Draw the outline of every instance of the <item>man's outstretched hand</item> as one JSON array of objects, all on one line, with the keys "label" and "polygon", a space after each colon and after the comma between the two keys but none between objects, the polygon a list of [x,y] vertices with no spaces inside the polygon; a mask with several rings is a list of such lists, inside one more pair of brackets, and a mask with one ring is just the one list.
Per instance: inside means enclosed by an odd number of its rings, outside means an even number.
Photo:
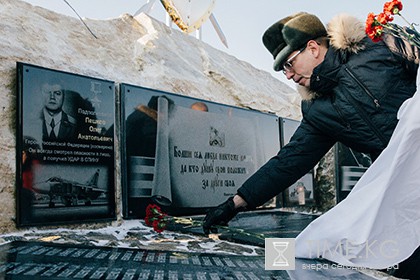
[{"label": "man's outstretched hand", "polygon": [[231,196],[227,201],[221,204],[215,208],[209,211],[204,219],[203,228],[205,234],[209,234],[211,230],[211,232],[217,232],[217,229],[213,226],[219,225],[226,226],[229,221],[234,218],[239,211],[239,209],[235,209],[235,204]]}]

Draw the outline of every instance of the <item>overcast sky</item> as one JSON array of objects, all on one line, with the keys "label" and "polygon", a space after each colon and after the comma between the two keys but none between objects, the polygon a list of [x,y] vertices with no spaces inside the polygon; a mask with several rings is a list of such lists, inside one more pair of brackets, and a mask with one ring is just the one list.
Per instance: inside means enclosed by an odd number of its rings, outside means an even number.
[{"label": "overcast sky", "polygon": [[[282,81],[286,81],[280,72],[273,72],[272,67],[273,61],[272,57],[264,47],[261,40],[261,36],[268,27],[278,20],[286,16],[300,11],[304,11],[315,14],[326,24],[334,15],[345,12],[353,15],[364,21],[369,12],[380,13],[386,1],[378,0],[355,0],[351,1],[323,0],[312,1],[308,0],[260,0],[256,1],[246,0],[217,0],[213,13],[226,37],[229,47],[225,47],[220,41],[210,22],[204,23],[202,30],[202,40],[214,47],[226,52],[240,59],[248,62],[257,68],[265,70]],[[84,18],[101,19],[115,18],[125,13],[132,15],[148,1],[145,0],[67,0],[78,13]],[[23,0],[32,4],[50,9],[60,13],[76,17],[75,13],[71,10],[63,0]],[[402,13],[410,22],[420,23],[420,1],[416,0],[402,1],[404,6]],[[165,23],[165,14],[164,9],[159,0],[156,0],[154,7],[150,15]],[[173,28],[180,30],[177,26],[173,24]],[[400,19],[397,23],[404,24]],[[288,85],[293,86],[289,81]]]}]

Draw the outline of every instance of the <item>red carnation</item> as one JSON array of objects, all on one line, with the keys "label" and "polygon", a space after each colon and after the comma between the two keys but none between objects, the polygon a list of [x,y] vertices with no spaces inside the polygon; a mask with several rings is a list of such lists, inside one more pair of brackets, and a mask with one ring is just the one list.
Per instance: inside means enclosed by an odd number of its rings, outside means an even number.
[{"label": "red carnation", "polygon": [[145,220],[146,225],[151,226],[152,226],[155,221],[159,221],[163,216],[164,215],[159,206],[154,204],[149,204],[146,209],[146,215],[144,220]]},{"label": "red carnation", "polygon": [[[369,13],[366,22],[365,31],[368,36],[368,37],[372,39],[372,41],[377,42],[381,40],[382,32],[383,32],[383,28],[380,22],[377,18],[377,16],[373,13]],[[383,20],[383,18],[380,19]]]},{"label": "red carnation", "polygon": [[392,18],[391,14],[387,13],[381,13],[377,16],[377,20],[380,24],[384,25],[393,20],[393,16]]},{"label": "red carnation", "polygon": [[161,233],[166,227],[168,221],[168,217],[167,214],[163,213],[161,209],[158,205],[154,204],[149,204],[146,208],[146,214],[145,219],[144,219],[147,226],[153,226],[154,230],[159,233]]},{"label": "red carnation", "polygon": [[145,222],[147,226],[152,226],[153,222],[153,218],[149,216],[146,216],[145,218]]},{"label": "red carnation", "polygon": [[389,13],[393,15],[398,14],[403,8],[402,2],[399,0],[395,0],[384,3],[384,7],[383,12],[385,13]]},{"label": "red carnation", "polygon": [[153,221],[153,228],[156,232],[160,233],[163,232],[166,227],[166,222],[163,218],[162,220],[157,220]]}]

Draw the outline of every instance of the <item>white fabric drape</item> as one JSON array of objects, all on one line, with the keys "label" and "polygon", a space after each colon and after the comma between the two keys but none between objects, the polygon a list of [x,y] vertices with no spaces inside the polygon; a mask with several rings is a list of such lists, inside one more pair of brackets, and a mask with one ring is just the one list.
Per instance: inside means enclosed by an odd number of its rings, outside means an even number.
[{"label": "white fabric drape", "polygon": [[305,258],[314,258],[321,257],[343,265],[383,269],[394,265],[409,257],[420,244],[420,92],[406,102],[401,107],[398,113],[399,122],[387,147],[362,177],[350,193],[347,198],[310,224],[296,239],[296,257]]}]

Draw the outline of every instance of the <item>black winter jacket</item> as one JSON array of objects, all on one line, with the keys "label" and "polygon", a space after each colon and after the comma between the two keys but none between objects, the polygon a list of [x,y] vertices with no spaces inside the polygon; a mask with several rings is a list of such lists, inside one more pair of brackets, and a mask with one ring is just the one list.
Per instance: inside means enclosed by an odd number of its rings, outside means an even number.
[{"label": "black winter jacket", "polygon": [[416,77],[418,65],[418,50],[400,39],[390,36],[378,43],[374,43],[365,36],[363,24],[349,16],[342,15],[333,19],[327,28],[330,38],[330,46],[323,62],[315,68],[311,77],[310,91],[305,92],[305,98],[302,102],[302,122],[287,145],[253,175],[238,189],[238,193],[248,204],[249,209],[261,205],[290,186],[314,167],[336,142],[340,142],[357,151],[371,154],[374,160],[387,145],[397,123],[397,112],[402,103],[416,92]]}]

